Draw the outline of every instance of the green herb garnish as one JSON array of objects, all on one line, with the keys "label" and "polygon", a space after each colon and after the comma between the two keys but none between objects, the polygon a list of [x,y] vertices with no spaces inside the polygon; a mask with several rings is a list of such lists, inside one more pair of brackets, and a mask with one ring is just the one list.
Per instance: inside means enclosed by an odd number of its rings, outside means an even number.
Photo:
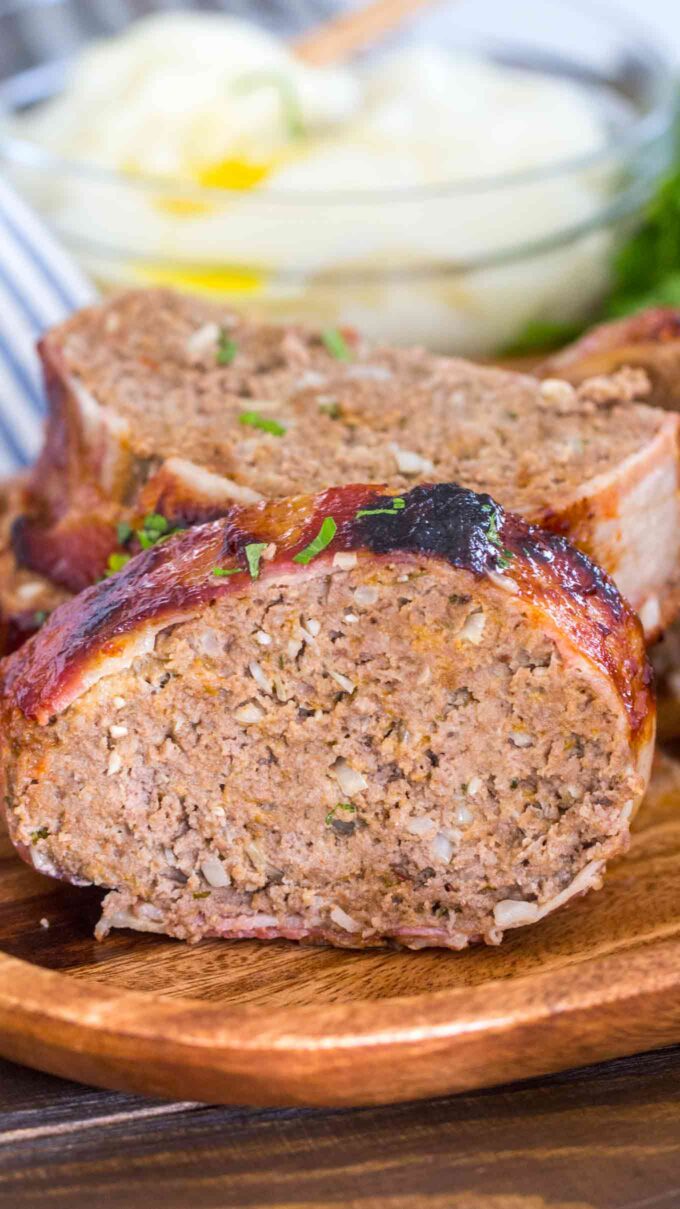
[{"label": "green herb garnish", "polygon": [[105,572],[105,577],[109,577],[116,574],[124,568],[131,559],[131,555],[126,553],[115,552],[110,554],[107,563],[107,568]]},{"label": "green herb garnish", "polygon": [[325,826],[331,826],[335,818],[336,811],[341,810],[351,813],[356,813],[356,807],[353,803],[343,802],[335,805],[325,816]]},{"label": "green herb garnish", "polygon": [[320,334],[321,339],[327,351],[338,360],[347,361],[351,360],[351,353],[348,345],[342,333],[337,328],[328,328],[323,330]]},{"label": "green herb garnish", "polygon": [[226,329],[222,328],[218,337],[217,352],[217,363],[221,366],[227,366],[232,363],[237,353],[238,349],[237,343],[230,337]]},{"label": "green herb garnish", "polygon": [[116,527],[117,538],[120,545],[125,545],[131,537],[133,533],[132,527],[126,522],[120,522]]},{"label": "green herb garnish", "polygon": [[492,506],[488,504],[481,505],[481,510],[489,515],[489,518],[486,533],[487,540],[495,546],[500,546],[500,538],[497,526],[497,518]]},{"label": "green herb garnish", "polygon": [[137,531],[137,537],[143,549],[147,549],[156,544],[164,536],[169,533],[169,524],[166,518],[160,514],[148,514],[144,519],[142,529]]},{"label": "green herb garnish", "polygon": [[621,248],[614,259],[614,286],[606,308],[609,317],[623,316],[653,305],[680,306],[680,170],[677,159],[675,170],[660,183],[654,195],[645,208],[641,226]]},{"label": "green herb garnish", "polygon": [[194,892],[192,896],[195,900],[205,899],[210,896],[211,892],[209,891],[205,891],[201,892]]},{"label": "green herb garnish", "polygon": [[179,527],[171,527],[167,519],[162,514],[152,513],[144,517],[142,528],[136,531],[136,536],[142,549],[148,549],[162,541],[164,541],[183,530]]},{"label": "green herb garnish", "polygon": [[259,575],[260,562],[264,551],[266,550],[268,543],[252,543],[245,546],[245,552],[249,571],[252,578],[257,579]]},{"label": "green herb garnish", "polygon": [[47,827],[41,827],[41,828],[31,833],[31,842],[36,843],[41,840],[47,839],[50,833]]},{"label": "green herb garnish", "polygon": [[508,549],[503,547],[497,525],[497,516],[492,506],[485,503],[482,507],[482,511],[490,515],[486,531],[487,540],[497,548],[499,552],[497,559],[497,566],[499,570],[504,570],[509,566],[514,554]]},{"label": "green herb garnish", "polygon": [[43,625],[46,620],[48,616],[48,612],[44,610],[36,610],[33,616],[34,624],[39,627]]},{"label": "green herb garnish", "polygon": [[243,412],[239,416],[239,422],[244,425],[259,429],[274,436],[284,436],[287,430],[286,427],[276,420],[264,417],[260,412],[254,410]]},{"label": "green herb garnish", "polygon": [[387,508],[367,509],[359,510],[356,515],[356,519],[366,516],[384,515],[393,516],[406,507],[405,500],[399,496],[390,500],[391,507]]},{"label": "green herb garnish", "polygon": [[337,525],[333,517],[326,517],[323,521],[316,537],[303,549],[296,554],[293,559],[296,563],[306,565],[329,545],[333,539],[337,531]]},{"label": "green herb garnish", "polygon": [[226,577],[240,572],[243,569],[239,567],[228,569],[218,567],[213,567],[212,572],[215,577]]},{"label": "green herb garnish", "polygon": [[152,513],[146,515],[143,522],[144,529],[162,534],[166,533],[169,528],[169,523],[166,517],[161,514]]}]

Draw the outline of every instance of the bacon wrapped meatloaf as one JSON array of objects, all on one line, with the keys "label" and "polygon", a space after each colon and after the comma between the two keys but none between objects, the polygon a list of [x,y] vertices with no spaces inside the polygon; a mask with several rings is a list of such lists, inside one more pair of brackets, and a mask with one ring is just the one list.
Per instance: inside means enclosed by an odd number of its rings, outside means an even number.
[{"label": "bacon wrapped meatloaf", "polygon": [[607,861],[626,849],[631,818],[648,782],[655,716],[641,626],[606,575],[565,541],[504,510],[488,495],[441,483],[408,490],[355,486],[235,508],[229,517],[187,530],[138,554],[122,570],[55,610],[43,629],[3,664],[0,710],[0,775],[11,837],[22,856],[45,874],[107,888],[99,935],[121,925],[196,940],[204,936],[304,938],[357,947],[393,942],[461,948],[478,939],[497,944],[506,930],[534,922],[599,883]]},{"label": "bacon wrapped meatloaf", "polygon": [[677,611],[680,529],[677,416],[640,403],[648,384],[643,373],[629,370],[574,386],[554,378],[543,380],[413,350],[371,348],[351,332],[314,332],[249,323],[211,303],[159,290],[132,292],[79,313],[47,335],[42,346],[51,411],[47,443],[32,480],[32,503],[14,533],[19,561],[74,591],[102,575],[110,558],[135,551],[145,515],[159,513],[182,525],[222,515],[228,506],[355,482],[385,482],[404,490],[418,482],[453,481],[490,495],[532,522],[564,534],[610,573],[653,635]]}]

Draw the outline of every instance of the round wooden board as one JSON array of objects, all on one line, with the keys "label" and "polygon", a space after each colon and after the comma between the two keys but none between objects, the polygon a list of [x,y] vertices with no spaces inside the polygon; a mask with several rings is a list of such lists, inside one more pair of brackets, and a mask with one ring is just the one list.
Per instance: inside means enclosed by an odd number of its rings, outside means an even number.
[{"label": "round wooden board", "polygon": [[649,795],[638,819],[632,851],[612,868],[603,890],[532,928],[512,934],[500,949],[476,948],[465,953],[332,950],[276,943],[214,941],[192,946],[148,935],[116,933],[100,945],[91,938],[100,894],[49,882],[24,866],[0,836],[0,1055],[61,1075],[103,1086],[187,1100],[268,1105],[357,1105],[432,1096],[535,1075],[680,1041],[680,765],[660,755]]}]

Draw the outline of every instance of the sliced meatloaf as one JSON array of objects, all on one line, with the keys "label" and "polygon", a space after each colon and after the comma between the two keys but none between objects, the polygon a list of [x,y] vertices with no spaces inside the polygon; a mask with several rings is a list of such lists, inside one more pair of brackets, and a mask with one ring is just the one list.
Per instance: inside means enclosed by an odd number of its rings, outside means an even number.
[{"label": "sliced meatloaf", "polygon": [[611,374],[624,367],[637,367],[644,370],[651,384],[650,403],[676,412],[680,407],[680,309],[659,307],[648,309],[628,317],[600,325],[588,331],[583,337],[552,356],[538,369],[541,374],[565,379],[578,385],[594,375]]},{"label": "sliced meatloaf", "polygon": [[[640,367],[644,369],[652,385],[652,400],[657,406],[680,412],[680,310],[672,308],[653,308],[624,319],[601,325],[586,333],[582,338],[550,358],[540,368],[539,372],[550,376],[559,375],[578,385],[593,374],[607,374],[626,366]],[[660,643],[651,650],[651,658],[656,674],[661,733],[666,737],[676,737],[680,732],[680,622],[676,621],[669,627]]]},{"label": "sliced meatloaf", "polygon": [[118,549],[117,522],[137,528],[146,512],[160,511],[182,524],[219,515],[234,502],[247,502],[356,481],[389,481],[399,490],[420,481],[453,480],[475,490],[487,490],[505,506],[570,538],[612,574],[651,632],[674,611],[680,543],[678,480],[678,418],[635,401],[646,388],[644,376],[629,370],[614,378],[598,378],[576,389],[555,379],[546,381],[413,350],[374,349],[349,332],[319,333],[249,324],[214,304],[165,291],[133,292],[78,314],[45,337],[42,350],[52,410],[47,443],[33,480],[35,507],[16,532],[20,560],[75,590],[101,575],[111,552]]},{"label": "sliced meatloaf", "polygon": [[655,723],[641,625],[605,574],[565,541],[505,512],[490,498],[448,483],[401,493],[357,485],[234,510],[228,518],[195,528],[140,553],[121,571],[57,609],[42,630],[4,664],[0,730],[2,791],[13,841],[23,856],[45,874],[108,888],[99,934],[121,925],[195,940],[207,935],[306,938],[359,947],[391,941],[461,948],[478,938],[496,944],[506,930],[539,920],[572,897],[598,885],[607,860],[626,849],[630,820],[647,783]]}]

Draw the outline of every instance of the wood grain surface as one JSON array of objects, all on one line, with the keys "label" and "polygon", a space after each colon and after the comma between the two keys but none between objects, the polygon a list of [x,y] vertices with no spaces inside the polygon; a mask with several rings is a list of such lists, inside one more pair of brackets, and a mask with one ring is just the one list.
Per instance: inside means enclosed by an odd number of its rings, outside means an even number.
[{"label": "wood grain surface", "polygon": [[675,1209],[680,1203],[680,1049],[620,1061],[540,1081],[413,1104],[355,1110],[248,1110],[158,1103],[84,1088],[0,1062],[0,1203],[4,1209],[157,1209],[339,1209]]},{"label": "wood grain surface", "polygon": [[356,952],[273,943],[214,941],[193,947],[155,936],[119,933],[99,945],[91,937],[100,895],[45,880],[17,860],[6,841],[0,862],[0,1054],[95,1084],[185,1099],[264,1104],[341,1104],[380,1103],[468,1089],[669,1044],[680,1038],[680,879],[676,876],[680,836],[680,764],[662,755],[657,761],[652,787],[637,822],[632,851],[612,868],[604,889],[530,929],[515,932],[500,949],[477,948],[460,955],[443,952]]}]

